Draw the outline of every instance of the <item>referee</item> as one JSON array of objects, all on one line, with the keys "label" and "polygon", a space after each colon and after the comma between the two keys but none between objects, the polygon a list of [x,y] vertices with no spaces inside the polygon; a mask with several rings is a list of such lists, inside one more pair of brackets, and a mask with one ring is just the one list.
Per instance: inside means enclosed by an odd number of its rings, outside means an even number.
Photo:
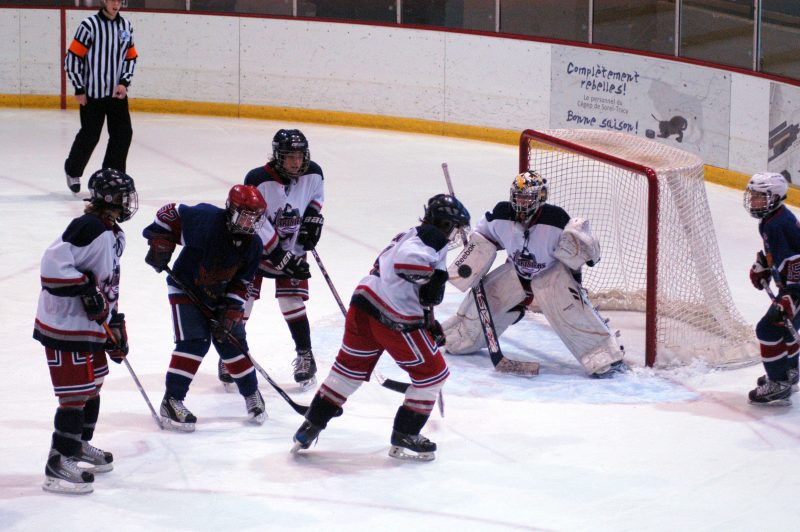
[{"label": "referee", "polygon": [[138,55],[134,45],[132,24],[118,15],[124,0],[101,0],[102,10],[81,22],[65,57],[64,68],[75,90],[75,98],[80,106],[80,119],[81,127],[75,138],[64,166],[68,188],[74,193],[80,192],[80,179],[95,147],[99,140],[104,122],[107,116],[109,139],[102,167],[115,169],[125,173],[127,156],[132,137],[132,130],[127,97],[127,88],[130,84]]}]

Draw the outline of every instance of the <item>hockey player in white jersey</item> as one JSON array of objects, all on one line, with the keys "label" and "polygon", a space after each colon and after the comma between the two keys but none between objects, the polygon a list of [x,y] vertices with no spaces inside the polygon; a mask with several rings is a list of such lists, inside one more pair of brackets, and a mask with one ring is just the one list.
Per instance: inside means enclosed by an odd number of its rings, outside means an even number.
[{"label": "hockey player in white jersey", "polygon": [[434,459],[436,444],[419,434],[428,419],[438,394],[449,374],[440,346],[443,339],[440,326],[433,316],[433,307],[442,301],[447,278],[446,257],[449,243],[455,238],[459,229],[469,224],[469,213],[454,196],[439,194],[428,201],[421,224],[397,235],[376,260],[369,275],[361,280],[354,292],[346,318],[344,337],[333,367],[312,401],[304,422],[294,436],[294,451],[308,448],[332,418],[340,414],[343,404],[371,375],[382,353],[386,350],[399,366],[410,375],[411,383],[394,419],[389,455],[395,458],[428,461]]},{"label": "hockey player in white jersey", "polygon": [[[623,369],[623,352],[606,323],[589,301],[581,283],[581,270],[584,263],[593,266],[600,258],[599,243],[590,233],[588,221],[572,218],[560,207],[546,203],[548,195],[547,181],[535,171],[528,171],[516,176],[512,182],[509,201],[500,202],[478,222],[468,244],[450,267],[450,282],[464,292],[483,280],[497,335],[501,335],[509,326],[519,321],[534,300],[552,327],[588,374],[594,376],[609,376]],[[442,324],[447,341],[446,349],[449,354],[464,354],[477,351],[486,345],[473,298],[467,295],[456,314]],[[507,261],[484,277],[491,266],[497,250],[507,251]]]},{"label": "hockey player in white jersey", "polygon": [[[316,364],[312,350],[309,321],[306,312],[305,302],[309,297],[309,269],[305,253],[315,248],[320,238],[324,219],[321,213],[324,199],[324,185],[322,169],[310,157],[308,141],[301,131],[294,129],[281,129],[275,134],[272,144],[272,158],[266,165],[250,170],[245,179],[245,184],[257,187],[268,204],[267,221],[258,233],[264,244],[264,253],[245,310],[245,319],[249,318],[255,300],[259,299],[263,278],[275,279],[275,296],[295,344],[296,356],[293,362],[294,379],[305,388],[315,385]],[[219,380],[228,380],[222,372]]]},{"label": "hockey player in white jersey", "polygon": [[[107,355],[119,364],[128,353],[125,317],[118,310],[121,257],[125,248],[125,235],[119,224],[130,219],[137,210],[138,200],[133,179],[118,170],[104,169],[96,172],[89,179],[90,196],[83,215],[73,220],[59,238],[48,247],[41,260],[41,287],[33,335],[44,347],[52,384],[59,403],[55,416],[51,447],[45,469],[44,490],[60,493],[88,493],[93,491],[94,474],[113,470],[113,455],[91,445],[100,407],[100,390],[108,371]],[[107,335],[107,327],[112,331],[115,341]]]}]

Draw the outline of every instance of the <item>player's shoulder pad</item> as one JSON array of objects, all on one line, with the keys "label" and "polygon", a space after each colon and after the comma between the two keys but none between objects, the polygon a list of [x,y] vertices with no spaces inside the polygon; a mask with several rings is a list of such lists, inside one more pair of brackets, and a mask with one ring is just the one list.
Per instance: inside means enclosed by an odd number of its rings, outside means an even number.
[{"label": "player's shoulder pad", "polygon": [[448,239],[440,230],[433,226],[428,224],[422,224],[416,228],[417,235],[423,243],[438,252],[448,244]]},{"label": "player's shoulder pad", "polygon": [[550,225],[562,229],[566,226],[570,219],[570,217],[564,209],[558,206],[545,203],[542,207],[542,212],[540,217],[535,223],[539,225]]},{"label": "player's shoulder pad", "polygon": [[503,201],[496,204],[496,205],[492,211],[486,213],[486,219],[490,222],[494,220],[515,220],[515,213],[511,204],[509,201]]},{"label": "player's shoulder pad", "polygon": [[246,176],[244,182],[245,185],[250,185],[256,187],[264,182],[273,180],[272,176],[266,170],[265,166],[260,166],[249,171]]},{"label": "player's shoulder pad", "polygon": [[305,175],[314,174],[318,174],[324,181],[324,177],[323,172],[321,168],[317,163],[312,160],[313,161],[310,161],[307,169]]},{"label": "player's shoulder pad", "polygon": [[98,216],[87,214],[84,215],[74,219],[68,226],[62,235],[63,241],[78,247],[84,247],[92,243],[99,236],[109,229]]}]

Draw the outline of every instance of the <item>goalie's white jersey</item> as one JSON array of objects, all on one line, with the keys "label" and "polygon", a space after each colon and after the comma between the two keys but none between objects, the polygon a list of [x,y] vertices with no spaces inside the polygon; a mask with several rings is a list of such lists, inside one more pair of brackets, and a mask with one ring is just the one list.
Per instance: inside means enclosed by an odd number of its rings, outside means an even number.
[{"label": "goalie's white jersey", "polygon": [[520,277],[529,280],[547,269],[557,260],[554,255],[563,231],[569,220],[569,215],[560,207],[548,204],[544,204],[528,226],[516,221],[515,213],[510,202],[505,201],[497,204],[492,212],[487,212],[478,223],[475,230],[495,244],[498,248],[506,250],[509,262],[513,264],[516,271]]}]

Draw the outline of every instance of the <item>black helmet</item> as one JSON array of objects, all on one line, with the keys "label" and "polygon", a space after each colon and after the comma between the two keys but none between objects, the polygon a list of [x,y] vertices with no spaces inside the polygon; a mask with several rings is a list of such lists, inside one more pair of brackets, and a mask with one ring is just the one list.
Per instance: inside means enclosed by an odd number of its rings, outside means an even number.
[{"label": "black helmet", "polygon": [[[306,138],[300,130],[294,129],[280,129],[275,135],[272,142],[273,156],[276,171],[284,178],[295,179],[303,175],[308,168],[310,160],[310,154],[308,142]],[[292,172],[286,169],[285,159],[287,155],[296,152],[301,152],[303,156],[303,162],[299,170]]]},{"label": "black helmet", "polygon": [[425,213],[423,222],[433,225],[443,232],[451,241],[455,236],[455,230],[459,228],[468,226],[470,222],[470,214],[461,202],[453,196],[445,194],[439,194],[430,198],[425,208]]},{"label": "black helmet", "polygon": [[97,171],[90,176],[88,183],[90,194],[89,202],[99,208],[112,208],[119,209],[123,211],[117,221],[122,222],[130,219],[138,209],[138,197],[133,178],[121,171],[109,168],[105,168]]}]

